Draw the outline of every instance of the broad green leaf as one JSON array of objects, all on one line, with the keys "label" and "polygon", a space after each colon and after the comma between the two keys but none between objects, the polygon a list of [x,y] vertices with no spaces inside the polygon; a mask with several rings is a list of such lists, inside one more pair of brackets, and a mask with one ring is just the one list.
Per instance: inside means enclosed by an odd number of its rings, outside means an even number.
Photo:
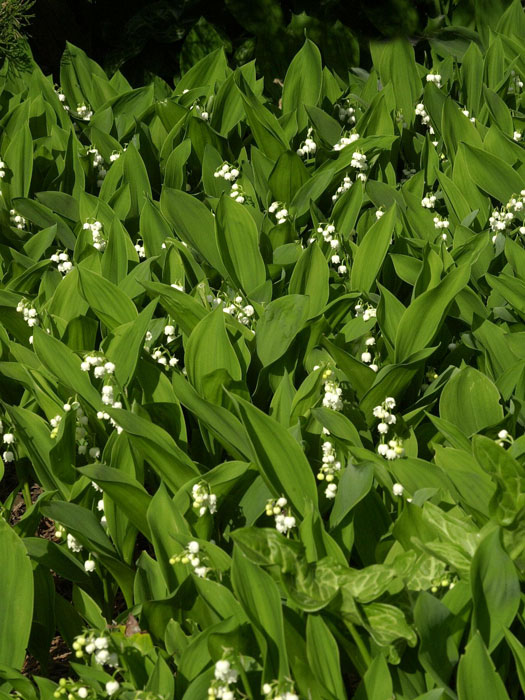
[{"label": "broad green leaf", "polygon": [[147,510],[151,499],[141,484],[120,470],[107,466],[97,464],[80,468],[79,472],[98,484],[109,497],[120,507],[130,520],[147,538],[151,539],[149,528],[146,517]]},{"label": "broad green leaf", "polygon": [[256,340],[257,353],[264,366],[271,364],[284,354],[302,328],[308,316],[310,303],[308,297],[298,294],[290,294],[273,301],[267,305],[257,327]]},{"label": "broad green leaf", "polygon": [[266,278],[265,265],[258,246],[258,232],[254,220],[243,205],[236,202],[228,195],[223,194],[216,211],[216,228],[217,244],[223,263],[235,285],[249,295],[251,291],[263,284]]},{"label": "broad green leaf", "polygon": [[350,283],[352,288],[366,294],[370,291],[375,282],[391,243],[396,217],[396,207],[394,204],[380,219],[373,224],[359,245],[353,261]]},{"label": "broad green leaf", "polygon": [[33,331],[33,343],[36,354],[47,369],[61,382],[69,386],[72,391],[77,393],[90,403],[92,407],[97,408],[101,405],[101,398],[99,393],[91,383],[88,373],[81,370],[81,360],[66,345],[37,327]]},{"label": "broad green leaf", "polygon": [[503,204],[507,203],[513,195],[519,193],[522,188],[523,180],[513,168],[500,158],[479,148],[464,144],[460,147],[463,149],[468,170],[473,182],[482,190],[493,197]]},{"label": "broad green leaf", "polygon": [[309,316],[310,318],[319,314],[328,301],[329,291],[329,268],[325,258],[320,249],[318,244],[314,242],[304,251],[295,266],[290,280],[289,289],[290,294],[304,295],[309,297]]},{"label": "broad green leaf", "polygon": [[467,285],[470,274],[470,267],[464,266],[455,269],[446,275],[442,281],[435,287],[425,292],[415,299],[405,311],[398,325],[395,346],[395,357],[397,362],[404,361],[411,355],[428,346],[435,337],[443,321],[447,310],[457,294]]},{"label": "broad green leaf", "polygon": [[520,585],[517,571],[513,562],[501,545],[499,529],[495,529],[482,540],[472,560],[471,573],[471,583],[473,607],[472,629],[478,630],[489,652],[493,651],[504,636],[505,630],[509,629],[517,613],[520,603]]},{"label": "broad green leaf", "polygon": [[281,603],[278,587],[269,575],[256,565],[250,562],[238,549],[234,548],[232,572],[232,585],[236,596],[240,601],[251,623],[269,640],[266,655],[266,673],[273,678],[283,679],[289,674],[287,653],[284,635],[283,621]]},{"label": "broad green leaf", "polygon": [[102,323],[112,330],[123,324],[135,321],[137,317],[137,310],[132,300],[114,284],[108,280],[83,266],[78,266],[79,282],[82,294]]},{"label": "broad green leaf", "polygon": [[298,113],[298,126],[299,132],[307,125],[307,115],[304,109],[304,105],[316,106],[320,96],[322,80],[322,68],[321,55],[316,45],[307,38],[304,45],[292,60],[286,74],[283,87],[282,106],[284,114],[296,109]]},{"label": "broad green leaf", "polygon": [[24,661],[26,649],[29,638],[33,613],[33,576],[31,563],[21,539],[4,519],[0,517],[0,586],[4,599],[4,604],[0,606],[0,627],[3,631],[0,637],[0,663],[14,668],[21,669]]},{"label": "broad green leaf", "polygon": [[439,405],[440,417],[456,425],[468,436],[480,431],[503,420],[503,409],[499,402],[500,396],[496,387],[487,376],[472,367],[466,366],[457,371],[446,384],[442,392]]},{"label": "broad green leaf", "polygon": [[465,652],[459,661],[457,681],[458,700],[477,700],[481,697],[489,697],[494,700],[509,700],[503,681],[496,671],[494,665],[480,634],[477,631],[468,644]]},{"label": "broad green leaf", "polygon": [[221,392],[220,388],[209,382],[210,376],[215,370],[223,370],[234,381],[240,381],[242,377],[241,367],[226,330],[225,315],[221,307],[203,318],[193,330],[186,346],[185,357],[187,371],[189,380],[203,397],[215,403],[221,403]]},{"label": "broad green leaf", "polygon": [[325,688],[336,698],[343,700],[346,698],[341,671],[338,645],[329,628],[320,615],[309,615],[307,619],[306,632],[306,641],[307,657],[311,668],[314,674]]},{"label": "broad green leaf", "polygon": [[165,430],[144,418],[123,409],[107,408],[108,412],[130,437],[132,444],[136,446],[142,456],[165,481],[167,486],[175,492],[189,479],[198,475],[197,467],[186,453],[182,450]]},{"label": "broad green leaf", "polygon": [[161,211],[175,228],[175,233],[187,244],[196,250],[207,262],[224,276],[227,275],[217,247],[214,229],[214,217],[204,204],[194,197],[184,192],[163,186],[161,197]]},{"label": "broad green leaf", "polygon": [[247,432],[253,451],[254,460],[268,486],[277,498],[283,495],[288,498],[292,506],[300,515],[304,513],[308,503],[317,504],[317,490],[312,470],[301,448],[288,431],[273,419],[240,397],[235,397],[237,402],[239,414]]}]

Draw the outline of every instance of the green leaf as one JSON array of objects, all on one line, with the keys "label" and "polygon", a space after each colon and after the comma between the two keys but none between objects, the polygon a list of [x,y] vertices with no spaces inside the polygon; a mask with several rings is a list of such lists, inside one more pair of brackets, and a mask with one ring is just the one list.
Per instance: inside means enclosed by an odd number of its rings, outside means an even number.
[{"label": "green leaf", "polygon": [[29,193],[33,169],[33,142],[31,132],[27,123],[20,125],[5,151],[4,155],[7,167],[11,172],[11,180],[9,184],[9,190],[11,197],[28,197]]},{"label": "green leaf", "polygon": [[81,468],[78,471],[100,486],[125,514],[138,530],[151,540],[151,536],[146,517],[147,511],[151,498],[140,483],[122,471],[108,466],[95,464]]},{"label": "green leaf", "polygon": [[238,548],[234,548],[233,560],[231,577],[234,593],[241,603],[247,615],[255,627],[268,641],[265,663],[267,677],[283,679],[289,674],[288,662],[284,632],[281,602],[278,587],[270,576],[256,565],[252,563],[240,552]]},{"label": "green leaf", "polygon": [[306,508],[309,501],[316,506],[317,502],[317,490],[314,476],[310,466],[301,448],[288,431],[273,419],[240,397],[235,397],[238,407],[239,414],[247,432],[253,451],[254,460],[270,490],[277,497],[284,495],[288,498],[291,504],[300,515],[304,514]]},{"label": "green leaf", "polygon": [[374,475],[374,468],[372,463],[362,463],[357,466],[349,462],[342,474],[330,516],[330,528],[335,528],[346,516],[369,492],[372,486]]},{"label": "green leaf", "polygon": [[319,314],[327,303],[329,295],[329,267],[327,262],[317,243],[315,241],[304,250],[295,266],[289,284],[289,294],[303,295],[309,297],[309,308],[308,317],[311,318]]},{"label": "green leaf", "polygon": [[137,317],[137,310],[132,300],[114,284],[108,280],[83,266],[77,266],[81,291],[85,299],[103,324],[111,330],[123,324],[135,321]]},{"label": "green leaf", "polygon": [[519,193],[522,188],[523,180],[515,170],[502,159],[482,149],[464,144],[459,148],[463,149],[468,170],[473,182],[483,191],[499,200],[502,204],[506,204],[513,195]]},{"label": "green leaf", "polygon": [[81,361],[66,345],[36,326],[33,330],[33,343],[36,354],[45,367],[61,382],[69,386],[73,392],[78,394],[94,407],[98,409],[101,404],[101,398],[99,393],[91,384],[88,373],[80,369]]},{"label": "green leaf", "polygon": [[4,631],[0,636],[0,663],[20,670],[24,662],[26,649],[29,639],[33,614],[33,574],[30,560],[22,541],[4,519],[0,517],[0,589],[4,598],[4,604],[0,606],[0,628]]},{"label": "green leaf", "polygon": [[496,528],[482,540],[473,558],[471,568],[471,583],[473,607],[472,630],[478,630],[489,652],[493,651],[504,636],[505,629],[509,629],[518,611],[520,603],[520,584],[517,571],[513,562],[503,548],[500,541],[500,531]]},{"label": "green leaf", "polygon": [[309,298],[298,294],[290,294],[273,301],[267,305],[257,326],[256,340],[257,354],[265,367],[280,358],[287,350],[296,336],[303,327],[309,312]]},{"label": "green leaf", "polygon": [[105,352],[106,357],[115,364],[115,376],[120,386],[124,387],[132,380],[144,343],[144,338],[157,303],[153,301],[141,311],[135,320],[117,327],[114,331],[110,342]]},{"label": "green leaf", "polygon": [[513,308],[517,310],[521,314],[525,314],[525,283],[518,279],[504,273],[500,273],[497,277],[489,274],[485,276],[490,286],[507,300]]},{"label": "green leaf", "polygon": [[466,366],[457,371],[446,384],[442,392],[439,405],[440,417],[456,425],[468,436],[480,431],[503,420],[503,408],[499,402],[500,396],[497,388],[486,375],[472,367]]},{"label": "green leaf", "polygon": [[478,700],[482,697],[489,697],[493,700],[509,700],[503,681],[497,672],[480,634],[476,633],[467,645],[466,650],[459,663],[457,682],[458,700]]},{"label": "green leaf", "polygon": [[226,330],[224,311],[220,307],[203,318],[194,329],[186,345],[185,360],[189,380],[203,397],[215,403],[221,403],[222,388],[216,386],[214,382],[210,382],[210,375],[217,370],[224,370],[233,381],[240,381],[242,377],[241,367]]},{"label": "green leaf", "polygon": [[187,480],[199,475],[198,469],[188,455],[182,450],[165,430],[144,418],[123,409],[107,408],[108,412],[130,437],[132,444],[136,446],[143,457],[165,481],[166,485],[175,493]]},{"label": "green leaf", "polygon": [[426,591],[421,591],[414,607],[414,618],[417,630],[421,640],[418,656],[425,670],[441,685],[447,685],[458,659],[458,650],[452,634],[452,627],[453,615],[446,605]]},{"label": "green leaf", "polygon": [[453,270],[435,287],[418,296],[410,305],[403,314],[398,326],[395,345],[395,362],[402,362],[418,351],[428,346],[436,335],[448,308],[458,293],[467,285],[470,275],[470,266],[463,266]]},{"label": "green leaf", "polygon": [[213,267],[223,276],[227,276],[216,242],[214,228],[214,217],[204,204],[193,196],[184,192],[164,186],[161,195],[161,211],[175,228],[176,234],[187,244],[193,248]]},{"label": "green leaf", "polygon": [[229,195],[223,193],[216,211],[216,228],[217,244],[223,263],[235,285],[249,295],[251,291],[263,284],[266,278],[265,266],[258,245],[258,232],[254,220],[243,205],[234,201]]},{"label": "green leaf", "polygon": [[282,107],[284,115],[296,109],[298,113],[298,130],[301,131],[307,125],[307,115],[304,109],[304,105],[316,106],[320,96],[322,81],[322,68],[321,55],[316,45],[307,38],[304,45],[292,60],[287,71],[284,82],[282,100]]},{"label": "green leaf", "polygon": [[309,178],[309,173],[298,154],[291,151],[286,151],[280,155],[271,172],[269,178],[269,184],[274,200],[281,201],[287,203],[292,201],[296,193]]},{"label": "green leaf", "polygon": [[341,671],[338,645],[323,618],[318,615],[309,615],[307,619],[306,632],[306,646],[308,662],[314,674],[324,687],[338,700],[342,700],[346,698]]},{"label": "green leaf", "polygon": [[391,243],[397,212],[395,203],[380,219],[373,224],[359,244],[352,267],[350,280],[351,288],[366,294],[372,289]]}]

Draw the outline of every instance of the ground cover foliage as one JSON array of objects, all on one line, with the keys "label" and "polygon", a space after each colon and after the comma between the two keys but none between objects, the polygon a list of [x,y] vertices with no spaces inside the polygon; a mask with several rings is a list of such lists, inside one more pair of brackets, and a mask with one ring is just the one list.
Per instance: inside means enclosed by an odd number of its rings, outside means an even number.
[{"label": "ground cover foliage", "polygon": [[[421,64],[405,39],[370,46],[374,68],[334,75],[308,37],[288,68],[279,104],[266,99],[253,62],[231,71],[220,48],[189,69],[173,89],[160,79],[134,90],[119,72],[110,77],[71,43],[63,55],[59,88],[34,65],[28,74],[1,69],[0,319],[2,436],[0,547],[0,698],[224,698],[493,699],[522,697],[525,687],[523,598],[525,507],[524,199],[523,96],[525,17],[517,1],[496,21],[434,45]],[[57,672],[49,648],[71,649],[70,665]]]}]

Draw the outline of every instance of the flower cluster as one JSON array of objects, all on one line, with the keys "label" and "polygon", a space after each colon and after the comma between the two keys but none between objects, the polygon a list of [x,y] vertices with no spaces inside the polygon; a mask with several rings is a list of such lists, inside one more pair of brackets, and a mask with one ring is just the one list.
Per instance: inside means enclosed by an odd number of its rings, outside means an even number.
[{"label": "flower cluster", "polygon": [[429,194],[424,197],[421,201],[421,206],[425,208],[432,209],[435,207],[436,200],[436,196],[433,194]]},{"label": "flower cluster", "polygon": [[40,323],[36,309],[33,306],[31,302],[26,299],[23,299],[18,302],[16,309],[17,313],[22,313],[24,320],[30,328],[31,327],[38,326]]},{"label": "flower cluster", "polygon": [[89,222],[89,221],[84,223],[82,228],[85,230],[90,230],[92,234],[93,247],[97,250],[102,251],[104,250],[107,244],[106,238],[103,232],[103,226],[101,222],[97,220]]},{"label": "flower cluster", "polygon": [[78,553],[82,551],[83,547],[74,536],[70,533],[68,533],[67,536],[67,546],[69,550],[73,552]]},{"label": "flower cluster", "polygon": [[208,484],[202,481],[192,487],[192,501],[193,499],[192,507],[198,511],[199,517],[205,516],[206,511],[213,515],[216,511],[217,505],[217,498],[215,494],[211,493]]},{"label": "flower cluster", "polygon": [[81,364],[81,369],[84,371],[89,372],[92,368],[95,378],[101,378],[107,375],[114,375],[115,367],[114,363],[107,361],[103,355],[87,354]]},{"label": "flower cluster", "polygon": [[69,258],[69,254],[64,251],[55,253],[50,256],[50,260],[55,263],[57,263],[57,268],[59,272],[65,276],[67,274],[73,269],[73,265]]},{"label": "flower cluster", "polygon": [[240,173],[237,167],[232,165],[228,162],[224,162],[214,173],[214,177],[217,178],[221,177],[227,181],[235,182]]},{"label": "flower cluster", "polygon": [[7,448],[2,454],[2,458],[5,463],[9,463],[14,461],[15,457],[14,449],[15,443],[15,438],[14,433],[8,432],[3,435],[3,444],[7,446]]},{"label": "flower cluster", "polygon": [[244,325],[250,325],[253,319],[255,311],[254,307],[250,304],[244,304],[244,299],[240,296],[236,296],[232,302],[223,306],[223,312],[236,318]]},{"label": "flower cluster", "polygon": [[2,179],[4,178],[6,174],[5,169],[6,171],[6,163],[2,160],[0,160],[0,179]]},{"label": "flower cluster", "polygon": [[87,154],[92,155],[92,164],[96,174],[97,178],[97,186],[100,188],[107,173],[107,170],[104,165],[104,160],[102,156],[96,147],[93,146],[87,150]]},{"label": "flower cluster", "polygon": [[336,191],[332,197],[332,201],[335,202],[343,194],[350,189],[353,184],[351,178],[347,175],[345,175],[342,183],[336,190]]},{"label": "flower cluster", "polygon": [[288,534],[290,530],[296,526],[296,521],[295,516],[291,515],[291,511],[288,507],[288,501],[284,496],[277,499],[269,499],[266,504],[265,511],[267,516],[275,516],[275,526],[278,532],[282,534]]},{"label": "flower cluster", "polygon": [[334,482],[336,476],[340,471],[342,466],[340,460],[338,460],[335,445],[329,440],[325,440],[322,445],[322,465],[317,475],[317,479],[321,481],[325,480],[327,483],[327,487],[325,491],[325,496],[330,499],[334,499],[337,491],[337,486]]},{"label": "flower cluster", "polygon": [[18,214],[15,209],[11,209],[9,213],[10,215],[10,221],[17,229],[22,230],[26,227],[27,221],[24,217]]},{"label": "flower cluster", "polygon": [[418,103],[415,108],[415,115],[421,117],[421,120],[423,124],[428,125],[430,124],[430,118],[427,112],[426,111],[423,103]]},{"label": "flower cluster", "polygon": [[72,646],[77,658],[82,658],[86,655],[90,655],[94,654],[94,658],[95,662],[101,665],[107,665],[113,667],[118,666],[118,656],[114,651],[110,651],[110,637],[100,633],[98,630],[90,630],[76,637]]},{"label": "flower cluster", "polygon": [[73,679],[60,678],[58,682],[58,687],[53,693],[53,697],[58,699],[64,697],[68,700],[76,700],[76,698],[83,700],[87,698],[91,698],[95,699],[98,695],[94,689],[84,686],[81,682],[72,680]]},{"label": "flower cluster", "polygon": [[88,448],[88,442],[86,438],[87,434],[88,417],[84,413],[82,408],[78,402],[74,402],[73,404],[64,404],[64,410],[68,410],[65,406],[70,406],[69,410],[73,409],[76,410],[75,441],[76,440],[78,447],[78,455],[85,455]]},{"label": "flower cluster", "polygon": [[315,154],[317,149],[317,145],[313,139],[311,138],[313,130],[312,128],[309,128],[307,132],[307,137],[301,145],[297,150],[297,154],[302,157],[305,156],[310,156]]},{"label": "flower cluster", "polygon": [[[341,246],[338,234],[336,232],[335,226],[331,223],[320,223],[315,232],[322,237],[323,242],[329,244],[331,250],[330,261],[336,268],[339,275],[344,275],[347,271],[347,266],[342,261],[338,251],[340,250]],[[307,243],[312,243],[315,241],[315,237],[310,237]]]},{"label": "flower cluster", "polygon": [[404,455],[404,451],[401,440],[393,438],[387,442],[386,437],[397,421],[396,417],[392,412],[396,405],[394,397],[387,397],[381,405],[374,407],[373,412],[374,417],[379,419],[377,430],[380,436],[381,441],[377,448],[377,453],[389,460],[397,459]]},{"label": "flower cluster", "polygon": [[339,411],[343,409],[342,390],[335,378],[332,369],[326,369],[323,373],[322,378],[324,381],[324,395],[322,401],[323,407],[329,408],[332,410]]},{"label": "flower cluster", "polygon": [[222,700],[234,700],[235,696],[235,689],[232,690],[231,685],[236,685],[238,678],[239,672],[232,667],[231,661],[224,658],[216,662],[214,673],[214,679],[211,683],[208,689],[208,700],[214,700],[218,698]]},{"label": "flower cluster", "polygon": [[365,182],[366,178],[365,172],[368,168],[367,160],[366,155],[356,150],[352,155],[352,159],[350,165],[358,171],[356,175],[357,178]]},{"label": "flower cluster", "polygon": [[265,700],[299,700],[294,688],[290,681],[287,685],[288,689],[284,691],[279,689],[279,681],[274,681],[271,683],[265,683],[263,686],[262,691],[265,696]]},{"label": "flower cluster", "polygon": [[[489,220],[490,230],[495,234],[510,229],[513,225],[514,220],[525,212],[525,189],[522,189],[519,195],[513,195],[511,198],[502,208],[493,210]],[[521,235],[525,235],[525,226],[521,226],[517,229]],[[492,239],[495,243],[496,235]]]},{"label": "flower cluster", "polygon": [[[430,117],[426,111],[423,103],[418,103],[415,108],[415,115],[420,116],[423,124],[427,126],[430,134],[433,135],[435,134],[434,128],[430,125]],[[433,140],[432,143],[435,148],[438,144],[438,141]],[[410,170],[411,174],[415,174],[415,171],[411,172]]]},{"label": "flower cluster", "polygon": [[237,202],[243,204],[246,200],[246,195],[243,188],[237,182],[232,185],[231,191],[229,196]]},{"label": "flower cluster", "polygon": [[394,483],[392,489],[393,495],[397,497],[399,497],[403,495],[404,491],[404,487],[399,483]]},{"label": "flower cluster", "polygon": [[[434,225],[436,229],[441,230],[448,229],[450,225],[448,219],[444,218],[437,214],[433,218]],[[447,235],[446,231],[443,231],[442,237],[445,241]]]},{"label": "flower cluster", "polygon": [[513,443],[513,438],[506,429],[501,429],[498,433],[497,437],[496,442],[500,447],[504,447]]},{"label": "flower cluster", "polygon": [[[171,355],[166,349],[161,346],[157,346],[151,350],[151,356],[154,361],[161,365],[165,367],[169,366],[174,367],[178,365],[179,361],[177,357]],[[167,340],[168,344],[173,338],[172,336],[168,336]],[[172,326],[166,326],[167,329],[175,328]]]},{"label": "flower cluster", "polygon": [[369,366],[373,371],[377,372],[379,368],[377,363],[378,359],[377,355],[373,356],[371,350],[375,347],[376,343],[375,337],[371,336],[365,339],[365,351],[361,353],[361,361]]},{"label": "flower cluster", "polygon": [[451,589],[455,586],[457,581],[459,580],[457,575],[453,574],[449,574],[448,576],[446,572],[441,577],[432,581],[431,592],[435,594],[441,589]]},{"label": "flower cluster", "polygon": [[179,563],[185,564],[191,564],[196,575],[201,578],[205,578],[209,570],[202,562],[202,555],[200,552],[200,544],[196,541],[190,541],[184,550],[182,554],[172,556],[168,562],[172,565]]},{"label": "flower cluster", "polygon": [[511,70],[510,74],[511,78],[509,82],[508,91],[509,94],[519,94],[524,84],[520,76],[516,74],[515,70]]},{"label": "flower cluster", "polygon": [[350,104],[350,100],[346,99],[343,102],[336,105],[339,121],[347,122],[353,125],[356,121],[355,113],[355,109]]},{"label": "flower cluster", "polygon": [[284,203],[275,201],[270,204],[268,211],[272,214],[275,214],[276,222],[277,224],[281,224],[288,220],[289,220],[289,213]]},{"label": "flower cluster", "polygon": [[[198,101],[196,101],[189,107],[190,111],[195,110],[196,114],[204,121],[208,121],[210,116],[208,111],[200,105]],[[184,90],[182,94],[185,94],[189,90]]]},{"label": "flower cluster", "polygon": [[355,313],[356,317],[362,317],[365,322],[372,318],[376,318],[377,310],[369,304],[365,304],[360,301],[355,305]]},{"label": "flower cluster", "polygon": [[78,117],[84,121],[89,122],[93,115],[93,111],[84,103],[77,104],[76,112]]},{"label": "flower cluster", "polygon": [[144,243],[142,239],[137,239],[137,241],[134,246],[139,258],[142,259],[146,258],[146,255]]},{"label": "flower cluster", "polygon": [[466,109],[462,109],[461,111],[463,115],[470,119],[471,123],[475,123],[475,119],[474,117],[470,117],[470,114],[468,110]]},{"label": "flower cluster", "polygon": [[413,168],[404,168],[402,170],[402,174],[403,176],[400,180],[400,184],[403,184],[409,180],[412,176],[416,174],[417,171]]},{"label": "flower cluster", "polygon": [[352,133],[348,136],[341,137],[337,143],[333,147],[333,151],[340,151],[349,145],[350,145],[359,139],[360,135],[357,133]]},{"label": "flower cluster", "polygon": [[441,88],[442,86],[442,77],[440,74],[434,73],[428,73],[426,76],[426,81],[434,83],[436,87]]}]

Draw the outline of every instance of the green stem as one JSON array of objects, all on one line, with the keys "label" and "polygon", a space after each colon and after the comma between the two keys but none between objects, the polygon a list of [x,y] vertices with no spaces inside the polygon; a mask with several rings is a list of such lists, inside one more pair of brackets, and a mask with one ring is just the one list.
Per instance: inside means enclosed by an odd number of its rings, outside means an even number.
[{"label": "green stem", "polygon": [[255,697],[251,689],[250,684],[248,680],[246,672],[242,663],[242,657],[240,657],[238,666],[239,670],[239,675],[240,675],[246,692],[248,697],[252,699]]},{"label": "green stem", "polygon": [[355,627],[351,622],[345,621],[345,623],[360,653],[365,666],[365,671],[370,666],[372,659],[369,652],[360,636],[357,631]]},{"label": "green stem", "polygon": [[26,479],[25,479],[22,485],[22,491],[26,507],[26,509],[29,509],[32,505],[31,493],[28,480]]}]

